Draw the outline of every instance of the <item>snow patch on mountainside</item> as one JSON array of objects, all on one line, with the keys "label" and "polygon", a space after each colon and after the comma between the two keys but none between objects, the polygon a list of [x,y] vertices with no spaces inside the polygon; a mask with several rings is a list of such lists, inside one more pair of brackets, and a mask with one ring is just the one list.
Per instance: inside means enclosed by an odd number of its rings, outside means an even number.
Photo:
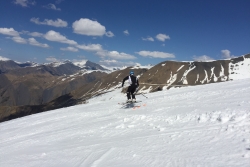
[{"label": "snow patch on mountainside", "polygon": [[73,63],[74,65],[82,68],[86,67],[86,62],[89,60],[83,60],[79,61],[74,61]]},{"label": "snow patch on mountainside", "polygon": [[189,69],[185,71],[183,75],[181,80],[183,84],[187,84],[186,85],[188,84],[187,77],[188,73],[197,67],[194,65],[193,66],[191,62],[190,65]]},{"label": "snow patch on mountainside", "polygon": [[243,55],[244,61],[239,62],[234,64],[231,62],[229,64],[229,80],[235,80],[247,78],[250,78],[250,58],[245,58]]},{"label": "snow patch on mountainside", "polygon": [[134,66],[131,68],[129,69],[149,69],[153,67],[152,65],[137,65],[135,66]]},{"label": "snow patch on mountainside", "polygon": [[5,57],[0,56],[0,61],[8,61],[11,60]]}]

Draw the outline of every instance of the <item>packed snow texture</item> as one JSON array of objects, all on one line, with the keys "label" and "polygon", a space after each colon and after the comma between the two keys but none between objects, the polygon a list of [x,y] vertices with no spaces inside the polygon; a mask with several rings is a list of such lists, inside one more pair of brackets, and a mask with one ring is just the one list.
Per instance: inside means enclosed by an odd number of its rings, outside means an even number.
[{"label": "packed snow texture", "polygon": [[32,115],[9,121],[0,124],[0,167],[34,167],[38,166],[51,167],[98,167],[107,167],[150,166],[165,167],[186,166],[239,167],[250,167],[250,79],[233,81],[188,87],[178,88],[147,94],[147,98],[141,95],[136,95],[138,103],[127,105],[117,104],[126,100],[125,94],[120,93],[121,89],[91,99],[89,103]]}]

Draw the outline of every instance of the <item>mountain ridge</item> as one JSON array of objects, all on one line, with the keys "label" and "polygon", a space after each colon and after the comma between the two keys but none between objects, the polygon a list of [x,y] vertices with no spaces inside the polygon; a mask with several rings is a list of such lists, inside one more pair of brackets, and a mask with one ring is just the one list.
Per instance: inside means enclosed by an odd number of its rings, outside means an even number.
[{"label": "mountain ridge", "polygon": [[[15,83],[4,89],[0,86],[0,111],[4,112],[7,106],[13,106],[12,117],[14,117],[16,111],[20,117],[20,110],[18,106],[27,106],[28,108],[32,108],[32,106],[42,106],[42,110],[49,110],[67,106],[85,103],[91,98],[116,89],[120,86],[123,78],[128,75],[130,70],[134,70],[135,73],[139,78],[140,85],[138,93],[146,93],[170,89],[174,87],[191,86],[227,81],[246,78],[250,78],[250,54],[239,57],[230,59],[205,62],[200,62],[194,61],[188,62],[166,61],[160,63],[150,68],[141,68],[140,66],[130,67],[112,72],[106,73],[101,70],[93,70],[96,72],[90,72],[86,69],[80,71],[77,75],[63,74],[65,72],[57,73],[61,75],[56,76],[49,70],[41,71],[44,73],[38,75],[30,74],[23,76],[18,88],[17,86],[18,80],[15,80],[15,76],[10,72],[6,74],[0,74],[6,84]],[[34,90],[27,94],[30,95],[43,94],[43,96],[36,96],[31,100],[36,99],[37,103],[30,103],[29,100],[25,102],[13,104],[13,98],[5,95],[10,94],[13,96],[16,94],[25,94],[24,90],[29,91]],[[43,78],[34,83],[26,84],[30,81],[24,79],[30,75],[34,75],[34,77]],[[23,100],[24,102],[26,98],[22,96],[18,98]],[[32,111],[35,113],[41,110],[37,107],[36,111]],[[38,86],[40,82],[45,82],[40,87]],[[59,101],[64,105],[59,105],[57,101]],[[11,89],[21,90],[16,92]],[[8,115],[4,120],[8,119]],[[126,88],[122,90],[125,92]],[[5,109],[2,109],[4,105]]]}]

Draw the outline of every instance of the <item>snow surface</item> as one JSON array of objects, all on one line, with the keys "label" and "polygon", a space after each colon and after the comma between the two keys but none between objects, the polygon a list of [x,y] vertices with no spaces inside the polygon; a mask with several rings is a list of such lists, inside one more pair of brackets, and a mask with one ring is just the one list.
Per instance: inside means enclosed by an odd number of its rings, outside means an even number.
[{"label": "snow surface", "polygon": [[5,57],[0,56],[0,61],[8,61],[11,60]]},{"label": "snow surface", "polygon": [[250,78],[250,58],[245,58],[243,55],[244,60],[234,64],[233,63],[229,63],[229,79],[232,80],[247,78]]},{"label": "snow surface", "polygon": [[86,62],[89,60],[80,60],[82,61],[77,61],[73,62],[74,65],[79,67],[84,68],[86,66]]},{"label": "snow surface", "polygon": [[154,66],[152,65],[148,64],[150,65],[136,65],[129,69],[148,69],[148,70]]},{"label": "snow surface", "polygon": [[51,63],[44,63],[44,65],[48,65],[54,67],[58,67],[66,63],[64,62],[53,62]]},{"label": "snow surface", "polygon": [[137,95],[137,101],[141,101],[132,106],[117,104],[126,100],[125,94],[120,93],[121,89],[93,98],[88,103],[32,115],[9,121],[0,124],[0,167],[34,167],[38,166],[51,167],[113,167],[148,166],[167,167],[183,166],[242,167],[250,167],[250,78],[241,80],[231,81],[211,84],[178,88],[147,94],[147,98],[141,95]]}]

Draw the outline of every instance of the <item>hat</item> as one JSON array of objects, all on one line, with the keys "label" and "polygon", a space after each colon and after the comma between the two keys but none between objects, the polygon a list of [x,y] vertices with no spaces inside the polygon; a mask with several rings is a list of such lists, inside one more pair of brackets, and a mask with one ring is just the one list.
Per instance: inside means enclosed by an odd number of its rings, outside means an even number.
[{"label": "hat", "polygon": [[134,72],[132,71],[130,71],[130,75],[134,75]]}]

